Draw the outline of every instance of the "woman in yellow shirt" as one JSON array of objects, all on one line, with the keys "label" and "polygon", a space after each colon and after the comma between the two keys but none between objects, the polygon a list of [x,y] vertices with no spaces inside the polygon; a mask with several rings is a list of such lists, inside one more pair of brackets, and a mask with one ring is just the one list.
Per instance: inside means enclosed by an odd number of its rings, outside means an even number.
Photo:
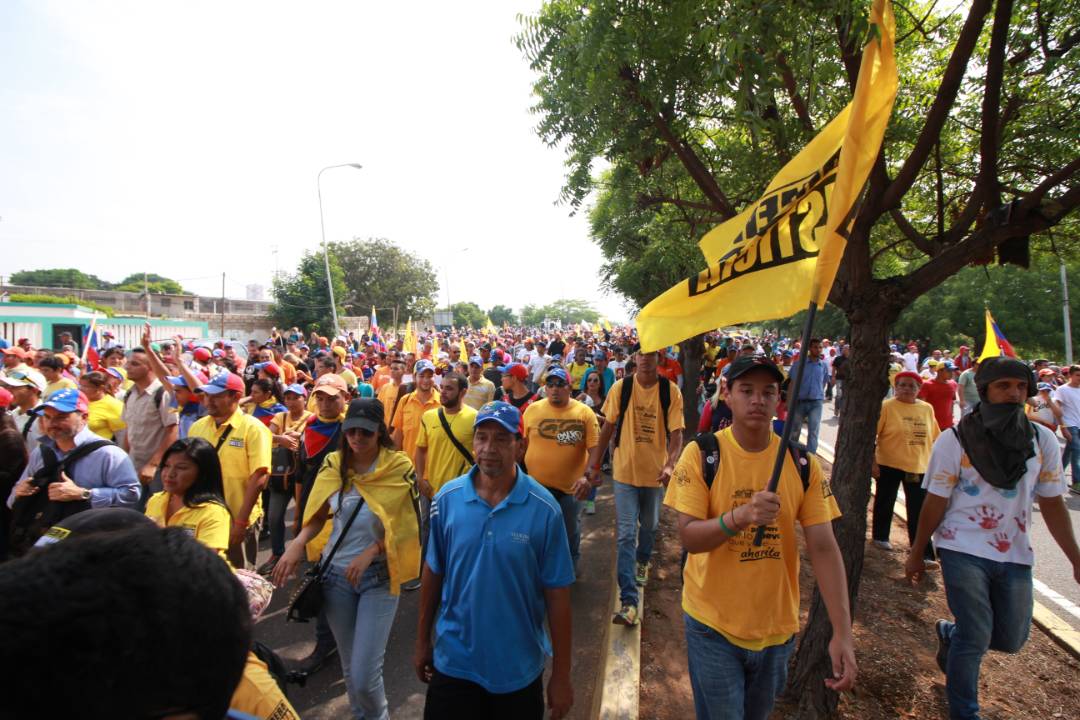
[{"label": "woman in yellow shirt", "polygon": [[99,371],[92,371],[81,376],[79,382],[79,388],[86,396],[89,401],[88,412],[88,427],[94,433],[107,440],[113,440],[115,433],[127,427],[122,418],[123,404],[109,392],[108,376],[104,373]]},{"label": "woman in yellow shirt", "polygon": [[[931,404],[916,399],[923,380],[916,372],[904,371],[894,376],[894,397],[884,400],[877,427],[877,445],[872,475],[876,480],[872,527],[873,544],[883,549],[892,550],[889,540],[894,505],[902,482],[905,494],[909,542],[913,543],[923,502],[926,492],[922,487],[923,474],[926,470],[933,445],[940,433]],[[926,562],[936,564],[934,550],[928,542],[926,554]]]},{"label": "woman in yellow shirt", "polygon": [[165,452],[161,462],[161,479],[164,490],[153,495],[147,503],[145,514],[162,527],[182,527],[196,539],[224,557],[229,544],[229,532],[231,525],[231,515],[225,503],[221,467],[217,453],[213,446],[203,438],[189,438],[175,441]]}]

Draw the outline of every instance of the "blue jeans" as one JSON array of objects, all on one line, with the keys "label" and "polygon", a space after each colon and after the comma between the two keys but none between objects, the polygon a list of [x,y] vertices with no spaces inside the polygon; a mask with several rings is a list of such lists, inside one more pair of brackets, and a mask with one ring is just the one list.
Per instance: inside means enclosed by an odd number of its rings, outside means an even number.
[{"label": "blue jeans", "polygon": [[794,648],[794,636],[781,645],[771,646],[759,651],[746,650],[731,643],[721,634],[684,613],[689,670],[693,693],[697,720],[765,720],[770,715],[776,698],[785,686],[789,659]]},{"label": "blue jeans", "polygon": [[1071,479],[1073,483],[1080,482],[1080,427],[1069,426],[1068,428],[1071,438],[1064,447],[1062,460],[1063,466],[1071,466],[1072,475]]},{"label": "blue jeans", "polygon": [[663,487],[638,487],[615,480],[613,484],[617,518],[617,575],[621,604],[638,605],[639,596],[635,580],[636,570],[635,563],[645,563],[649,561],[652,553],[655,531],[658,524],[660,507],[663,491]]},{"label": "blue jeans", "polygon": [[571,494],[547,488],[551,493],[560,506],[569,543],[572,561],[576,573],[580,552],[580,519],[583,508],[583,503],[579,501]]},{"label": "blue jeans", "polygon": [[806,422],[808,427],[808,437],[806,445],[808,452],[816,453],[818,442],[819,429],[822,415],[823,400],[799,400],[793,414],[792,422],[794,423],[793,438],[798,439],[800,435],[803,423]]},{"label": "blue jeans", "polygon": [[1032,619],[1033,595],[1031,566],[1000,562],[946,549],[938,549],[948,604],[956,619],[949,630],[950,643],[946,669],[946,687],[951,719],[978,718],[978,678],[982,658],[988,649],[1011,653],[1018,652],[1027,641]]},{"label": "blue jeans", "polygon": [[386,720],[389,716],[383,678],[383,662],[387,643],[396,613],[399,597],[390,594],[387,568],[383,562],[369,568],[361,578],[359,585],[354,587],[346,579],[343,570],[333,567],[328,570],[325,588],[325,612],[339,650],[342,671],[353,717],[366,720]]}]

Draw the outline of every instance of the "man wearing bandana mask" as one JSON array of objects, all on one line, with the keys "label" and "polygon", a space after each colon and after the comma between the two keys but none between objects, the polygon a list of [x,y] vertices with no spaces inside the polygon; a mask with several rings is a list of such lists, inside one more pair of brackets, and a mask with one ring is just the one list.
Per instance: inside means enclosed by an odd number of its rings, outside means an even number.
[{"label": "man wearing bandana mask", "polygon": [[995,356],[981,361],[975,378],[980,404],[954,428],[944,431],[934,445],[923,484],[928,493],[920,515],[918,530],[904,570],[909,580],[919,581],[925,573],[924,550],[932,535],[940,558],[947,599],[956,621],[938,620],[936,626],[938,642],[937,663],[944,673],[951,718],[978,718],[978,678],[982,657],[988,649],[1016,653],[1025,645],[1031,624],[1033,596],[1031,565],[1035,562],[1029,536],[1034,498],[1051,534],[1071,562],[1076,582],[1080,583],[1080,553],[1063,497],[1067,492],[1057,439],[1048,428],[1027,421],[1024,402],[1037,392],[1033,372],[1019,360]]}]

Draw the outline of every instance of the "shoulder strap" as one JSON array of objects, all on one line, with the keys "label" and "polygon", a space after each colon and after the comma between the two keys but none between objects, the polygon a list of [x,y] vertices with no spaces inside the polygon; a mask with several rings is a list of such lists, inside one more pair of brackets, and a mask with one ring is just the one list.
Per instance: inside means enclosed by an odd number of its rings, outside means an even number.
[{"label": "shoulder strap", "polygon": [[470,466],[476,463],[473,456],[456,437],[453,432],[451,426],[445,416],[444,410],[441,406],[437,412],[441,424],[446,434],[454,446],[458,451],[466,460]]},{"label": "shoulder strap", "polygon": [[621,433],[627,411],[630,405],[633,389],[633,377],[632,375],[623,379],[620,389],[619,416],[616,422],[616,427],[614,433],[614,446],[618,447],[620,443]]},{"label": "shoulder strap", "polygon": [[112,442],[104,439],[84,443],[75,448],[62,459],[58,461],[55,452],[49,447],[45,445],[40,445],[42,453],[43,466],[34,477],[50,477],[50,479],[58,477],[60,472],[65,471],[77,461],[102,447],[116,445]]},{"label": "shoulder strap", "polygon": [[403,394],[402,391],[405,387],[405,385],[397,385],[397,391],[394,403],[390,414],[391,422],[391,427],[387,429],[392,433],[394,429],[392,425],[393,419],[396,415],[396,411],[401,401],[411,393],[411,391]]},{"label": "shoulder strap", "polygon": [[802,486],[804,493],[808,490],[810,482],[810,454],[806,446],[796,442],[791,441],[788,448],[792,459],[799,473]]},{"label": "shoulder strap", "polygon": [[233,428],[231,424],[226,427],[226,428],[222,435],[218,440],[215,446],[215,452],[219,451],[230,434]]},{"label": "shoulder strap", "polygon": [[720,465],[720,446],[715,434],[711,432],[703,432],[696,435],[695,440],[701,452],[703,478],[707,488],[710,490]]},{"label": "shoulder strap", "polygon": [[[342,543],[357,516],[365,503],[362,493],[358,492],[359,496],[359,502],[342,529],[342,531],[326,559],[325,563],[321,565],[320,578],[325,573],[325,569],[330,566],[331,561]],[[339,496],[343,503],[344,497],[342,492]]]},{"label": "shoulder strap", "polygon": [[24,424],[21,432],[24,442],[26,442],[32,426],[36,422],[37,416],[32,415],[26,420],[28,421]]},{"label": "shoulder strap", "polygon": [[671,403],[671,381],[662,376],[658,378],[659,384],[659,396],[661,408],[662,421],[666,437],[670,435],[668,428],[668,420],[667,418]]},{"label": "shoulder strap", "polygon": [[155,392],[153,397],[155,408],[160,409],[162,403],[164,392],[164,386],[160,384]]}]

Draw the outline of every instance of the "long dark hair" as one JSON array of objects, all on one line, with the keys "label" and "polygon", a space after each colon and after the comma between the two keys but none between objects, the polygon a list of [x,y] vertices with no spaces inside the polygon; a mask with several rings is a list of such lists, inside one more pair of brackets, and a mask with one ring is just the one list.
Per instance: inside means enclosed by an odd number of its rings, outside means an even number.
[{"label": "long dark hair", "polygon": [[[342,458],[340,471],[341,473],[341,498],[343,498],[349,484],[348,477],[348,470],[351,463],[352,450],[345,436],[345,432],[343,430],[340,442],[341,454]],[[377,432],[377,439],[378,445],[382,448],[393,449],[394,445],[385,421],[380,420]]]},{"label": "long dark hair", "polygon": [[171,453],[182,453],[199,467],[195,482],[184,492],[183,501],[186,507],[194,507],[200,504],[215,503],[227,508],[225,501],[221,465],[217,452],[209,442],[202,438],[189,438],[175,441],[163,454],[160,464],[163,468]]},{"label": "long dark hair", "polygon": [[275,401],[280,404],[284,403],[283,391],[280,382],[264,378],[258,378],[252,384],[252,388],[257,387],[263,391],[271,395]]}]

